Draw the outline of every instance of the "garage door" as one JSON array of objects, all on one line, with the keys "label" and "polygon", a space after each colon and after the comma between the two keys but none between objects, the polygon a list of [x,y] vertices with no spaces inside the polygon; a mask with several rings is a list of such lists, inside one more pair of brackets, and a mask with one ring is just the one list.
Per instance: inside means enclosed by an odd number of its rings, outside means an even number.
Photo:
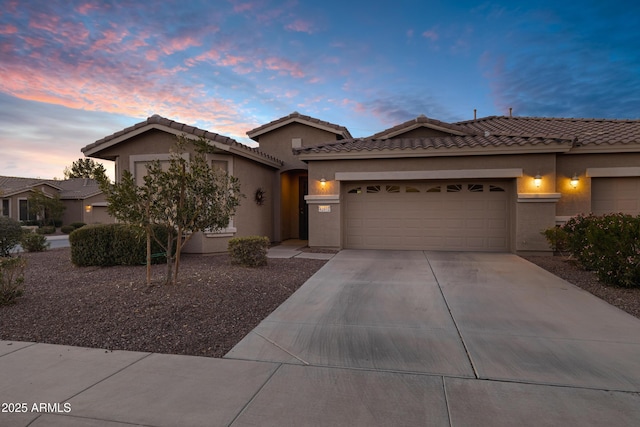
[{"label": "garage door", "polygon": [[620,212],[635,215],[640,215],[640,177],[625,177],[623,178],[592,178],[592,212],[597,215]]},{"label": "garage door", "polygon": [[508,214],[509,182],[486,183],[470,182],[439,182],[368,183],[352,183],[345,185],[344,194],[345,209],[344,218],[345,248],[374,249],[462,250],[471,251],[508,251]]}]

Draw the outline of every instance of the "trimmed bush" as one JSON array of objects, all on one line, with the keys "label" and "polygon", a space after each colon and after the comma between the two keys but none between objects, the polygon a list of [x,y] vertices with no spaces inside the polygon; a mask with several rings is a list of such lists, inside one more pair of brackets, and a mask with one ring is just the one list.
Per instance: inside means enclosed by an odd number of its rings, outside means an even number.
[{"label": "trimmed bush", "polygon": [[44,235],[30,232],[24,232],[20,243],[23,249],[28,252],[39,252],[44,251],[49,248],[50,244]]},{"label": "trimmed bush", "polygon": [[51,226],[45,226],[38,228],[36,231],[36,233],[44,235],[47,235],[55,233],[55,227]]},{"label": "trimmed bush", "polygon": [[267,237],[257,236],[248,236],[229,239],[228,250],[233,264],[237,264],[249,267],[253,267],[262,266],[267,264],[267,253],[270,242]]},{"label": "trimmed bush", "polygon": [[82,222],[74,222],[68,225],[72,227],[75,229],[80,228],[86,225],[86,223]]},{"label": "trimmed bush", "polygon": [[[78,266],[96,266],[135,265],[146,264],[146,234],[144,229],[135,226],[123,224],[95,224],[81,227],[73,231],[69,236],[71,247],[71,261]],[[152,238],[152,263],[158,263],[167,262],[164,256],[164,249]],[[167,239],[167,231],[165,227],[153,226],[154,232],[157,238],[164,243]]]},{"label": "trimmed bush", "polygon": [[[608,284],[625,287],[640,287],[640,218],[618,213],[599,216],[590,215],[586,216],[580,215],[572,218],[559,228],[566,236],[566,248],[580,263],[584,268],[596,272],[600,281]],[[554,243],[550,237],[553,233],[549,230],[543,232],[550,243]]]},{"label": "trimmed bush", "polygon": [[20,222],[8,217],[0,216],[0,257],[8,257],[13,249],[19,244],[23,233]]},{"label": "trimmed bush", "polygon": [[66,225],[61,227],[61,232],[65,234],[69,234],[76,229],[76,228],[71,225]]},{"label": "trimmed bush", "polygon": [[7,305],[15,303],[17,298],[23,294],[24,272],[26,265],[26,260],[21,257],[8,257],[6,258],[0,258],[0,306]]}]

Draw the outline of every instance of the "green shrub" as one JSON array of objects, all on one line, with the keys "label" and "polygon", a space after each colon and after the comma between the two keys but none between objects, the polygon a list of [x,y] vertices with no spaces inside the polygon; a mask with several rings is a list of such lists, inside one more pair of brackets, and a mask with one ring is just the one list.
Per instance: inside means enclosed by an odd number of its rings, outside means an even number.
[{"label": "green shrub", "polygon": [[69,236],[69,240],[71,247],[71,257],[72,263],[78,266],[106,266],[115,265],[113,258],[112,248],[114,229],[120,224],[109,224],[107,225],[93,225],[74,230]]},{"label": "green shrub", "polygon": [[38,234],[47,235],[55,233],[55,227],[51,226],[45,226],[38,228],[36,231]]},{"label": "green shrub", "polygon": [[80,228],[86,225],[86,223],[82,222],[74,222],[68,225],[72,227],[75,229]]},{"label": "green shrub", "polygon": [[32,252],[38,252],[45,251],[50,245],[45,236],[44,235],[30,232],[24,232],[20,243],[22,247],[25,251]]},{"label": "green shrub", "polygon": [[73,231],[76,230],[74,229],[76,228],[71,225],[66,225],[61,227],[61,232],[65,234],[69,234]]},{"label": "green shrub", "polygon": [[[135,226],[123,224],[98,224],[81,227],[75,230],[68,236],[71,246],[71,261],[78,266],[90,266],[135,265],[146,264],[146,234],[144,229]],[[158,263],[167,262],[163,255],[165,250],[152,238],[152,263]],[[155,225],[153,229],[158,240],[165,242],[167,238],[168,229]]]},{"label": "green shrub", "polygon": [[23,233],[20,222],[8,217],[0,216],[0,257],[9,257],[11,252],[19,243]]},{"label": "green shrub", "polygon": [[228,250],[233,264],[238,264],[249,267],[253,267],[262,266],[267,264],[267,253],[270,242],[267,237],[257,236],[248,236],[229,239]]},{"label": "green shrub", "polygon": [[[640,216],[636,217],[619,213],[600,216],[591,215],[585,216],[580,215],[572,218],[560,228],[566,235],[566,246],[584,268],[595,271],[599,279],[604,283],[626,287],[640,287]],[[545,236],[550,232],[546,229]]]},{"label": "green shrub", "polygon": [[5,258],[0,258],[0,306],[7,305],[15,303],[16,299],[23,294],[24,272],[26,265],[26,260],[21,257],[7,257]]},{"label": "green shrub", "polygon": [[62,225],[62,220],[60,219],[54,219],[54,227],[56,228],[60,228]]}]

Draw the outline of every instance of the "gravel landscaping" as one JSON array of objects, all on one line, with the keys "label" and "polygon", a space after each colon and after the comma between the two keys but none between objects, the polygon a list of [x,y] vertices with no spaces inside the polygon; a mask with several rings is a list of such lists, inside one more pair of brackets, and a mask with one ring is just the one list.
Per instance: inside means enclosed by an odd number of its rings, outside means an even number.
[{"label": "gravel landscaping", "polygon": [[[182,260],[179,286],[161,285],[165,265],[153,266],[154,284],[149,288],[145,283],[145,267],[74,267],[70,261],[70,250],[66,248],[23,254],[29,260],[25,276],[25,293],[15,305],[0,307],[0,339],[60,344],[86,347],[217,357],[223,356],[262,320],[285,300],[327,261],[302,259],[270,259],[267,267],[249,268],[232,265],[227,255],[185,255]],[[532,262],[635,316],[640,318],[640,288],[630,289],[616,288],[600,284],[593,273],[584,271],[560,257],[526,257]]]},{"label": "gravel landscaping", "polygon": [[217,357],[223,356],[262,320],[283,302],[326,262],[322,260],[298,259],[270,259],[267,267],[249,268],[231,265],[228,255],[182,255],[178,286],[161,285],[166,265],[153,265],[154,286],[148,287],[145,282],[146,266],[88,267],[74,267],[70,260],[70,248],[23,254],[29,260],[25,275],[25,292],[15,305],[0,307],[0,339],[58,344],[116,350],[126,350]]}]

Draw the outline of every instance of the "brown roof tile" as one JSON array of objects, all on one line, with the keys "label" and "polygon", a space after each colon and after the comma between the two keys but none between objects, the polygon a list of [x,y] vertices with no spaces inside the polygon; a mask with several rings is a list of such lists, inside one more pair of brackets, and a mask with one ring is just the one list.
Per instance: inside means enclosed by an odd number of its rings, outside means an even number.
[{"label": "brown roof tile", "polygon": [[297,121],[306,122],[313,126],[318,126],[324,128],[328,128],[335,132],[340,137],[346,139],[353,138],[346,127],[317,119],[307,115],[303,115],[297,112],[294,112],[290,114],[260,126],[247,132],[247,134],[250,138],[254,139],[260,135],[267,132],[269,129],[278,127],[278,125],[283,125],[293,120]]},{"label": "brown roof tile", "polygon": [[514,135],[562,135],[572,137],[576,139],[575,145],[593,145],[624,143],[640,143],[640,120],[587,119],[582,118],[557,118],[523,117],[492,116],[475,120],[460,122],[455,124],[471,132],[482,132],[486,131]]},{"label": "brown roof tile", "polygon": [[391,150],[403,150],[453,148],[494,147],[520,147],[544,145],[549,146],[570,146],[573,140],[572,138],[553,136],[514,136],[493,134],[455,136],[422,138],[398,138],[382,139],[366,138],[345,140],[311,147],[304,147],[296,149],[296,153],[326,153],[360,151]]}]

